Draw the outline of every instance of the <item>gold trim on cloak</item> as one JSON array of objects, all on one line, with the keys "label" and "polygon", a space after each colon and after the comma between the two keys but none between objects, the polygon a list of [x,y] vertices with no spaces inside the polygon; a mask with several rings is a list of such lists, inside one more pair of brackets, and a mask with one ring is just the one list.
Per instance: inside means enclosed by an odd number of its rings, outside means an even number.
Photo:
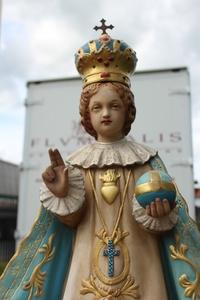
[{"label": "gold trim on cloak", "polygon": [[195,280],[191,281],[188,277],[187,274],[182,274],[179,278],[179,282],[182,287],[185,288],[184,295],[194,300],[198,299],[200,296],[200,274],[199,267],[190,259],[186,256],[186,252],[189,250],[189,246],[185,244],[180,244],[180,239],[179,235],[175,235],[175,245],[170,245],[171,256],[173,260],[178,260],[182,261],[186,263],[194,270],[195,274]]},{"label": "gold trim on cloak", "polygon": [[39,297],[45,294],[44,293],[43,287],[44,288],[45,277],[47,274],[47,272],[41,270],[44,265],[53,259],[55,251],[55,247],[53,247],[53,240],[55,236],[55,234],[51,234],[46,245],[46,242],[42,247],[38,249],[37,254],[40,253],[44,253],[44,257],[42,259],[34,269],[32,273],[31,274],[30,279],[26,282],[25,283],[23,289],[26,290],[30,290],[29,293],[28,300],[30,300],[34,297],[32,296]]},{"label": "gold trim on cloak", "polygon": [[10,260],[6,266],[6,269],[5,267],[4,271],[0,277],[0,279],[1,281],[4,277],[7,271],[7,270],[11,264],[16,258],[19,254],[19,253],[23,247],[24,246],[24,242],[29,238],[32,233],[33,230],[39,218],[40,214],[42,210],[42,206],[41,206],[37,215],[30,230],[20,241],[15,253]]}]

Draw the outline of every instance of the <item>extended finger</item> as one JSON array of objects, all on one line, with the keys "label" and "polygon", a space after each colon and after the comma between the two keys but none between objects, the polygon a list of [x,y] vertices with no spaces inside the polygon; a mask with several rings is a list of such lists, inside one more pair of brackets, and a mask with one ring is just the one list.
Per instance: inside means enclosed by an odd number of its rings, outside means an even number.
[{"label": "extended finger", "polygon": [[169,214],[170,210],[171,210],[169,202],[167,199],[163,199],[163,206],[164,212],[166,215]]},{"label": "extended finger", "polygon": [[152,202],[150,205],[151,216],[154,217],[158,217],[157,213],[156,206],[155,202]]},{"label": "extended finger", "polygon": [[48,150],[50,161],[51,161],[51,165],[52,167],[56,167],[57,165],[57,161],[53,150],[51,148]]},{"label": "extended finger", "polygon": [[158,217],[161,217],[165,214],[163,204],[161,200],[159,199],[161,198],[156,198],[155,202],[156,208],[157,213]]},{"label": "extended finger", "polygon": [[55,149],[54,152],[54,156],[58,167],[60,165],[65,165],[62,157],[58,149]]}]

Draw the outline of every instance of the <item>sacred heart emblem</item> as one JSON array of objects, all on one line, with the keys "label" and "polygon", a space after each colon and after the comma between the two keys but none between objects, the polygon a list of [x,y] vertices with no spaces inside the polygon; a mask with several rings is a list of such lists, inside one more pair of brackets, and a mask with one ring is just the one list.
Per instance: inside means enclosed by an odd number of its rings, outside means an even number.
[{"label": "sacred heart emblem", "polygon": [[117,183],[117,181],[120,176],[116,171],[117,170],[110,169],[106,171],[100,176],[100,178],[103,182],[101,189],[101,193],[103,197],[103,198],[108,204],[112,204],[116,198],[119,193],[119,188],[116,183]]}]

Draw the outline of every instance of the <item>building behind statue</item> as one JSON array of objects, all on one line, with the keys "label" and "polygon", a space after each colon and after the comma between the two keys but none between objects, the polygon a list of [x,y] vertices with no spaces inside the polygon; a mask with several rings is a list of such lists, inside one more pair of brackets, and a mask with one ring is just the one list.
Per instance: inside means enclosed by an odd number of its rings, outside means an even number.
[{"label": "building behind statue", "polygon": [[8,261],[14,253],[15,249],[15,239],[14,235],[16,227],[17,211],[18,196],[19,174],[19,169],[18,165],[0,160],[0,264],[4,263]]}]

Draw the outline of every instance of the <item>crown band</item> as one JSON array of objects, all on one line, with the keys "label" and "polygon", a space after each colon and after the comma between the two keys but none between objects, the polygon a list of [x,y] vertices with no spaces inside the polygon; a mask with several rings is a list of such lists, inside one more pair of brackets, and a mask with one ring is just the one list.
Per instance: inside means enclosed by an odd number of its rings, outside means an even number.
[{"label": "crown band", "polygon": [[109,72],[104,71],[97,73],[88,75],[87,77],[83,78],[83,85],[84,87],[92,83],[103,82],[119,82],[129,87],[130,87],[130,80],[126,75],[119,73]]}]

